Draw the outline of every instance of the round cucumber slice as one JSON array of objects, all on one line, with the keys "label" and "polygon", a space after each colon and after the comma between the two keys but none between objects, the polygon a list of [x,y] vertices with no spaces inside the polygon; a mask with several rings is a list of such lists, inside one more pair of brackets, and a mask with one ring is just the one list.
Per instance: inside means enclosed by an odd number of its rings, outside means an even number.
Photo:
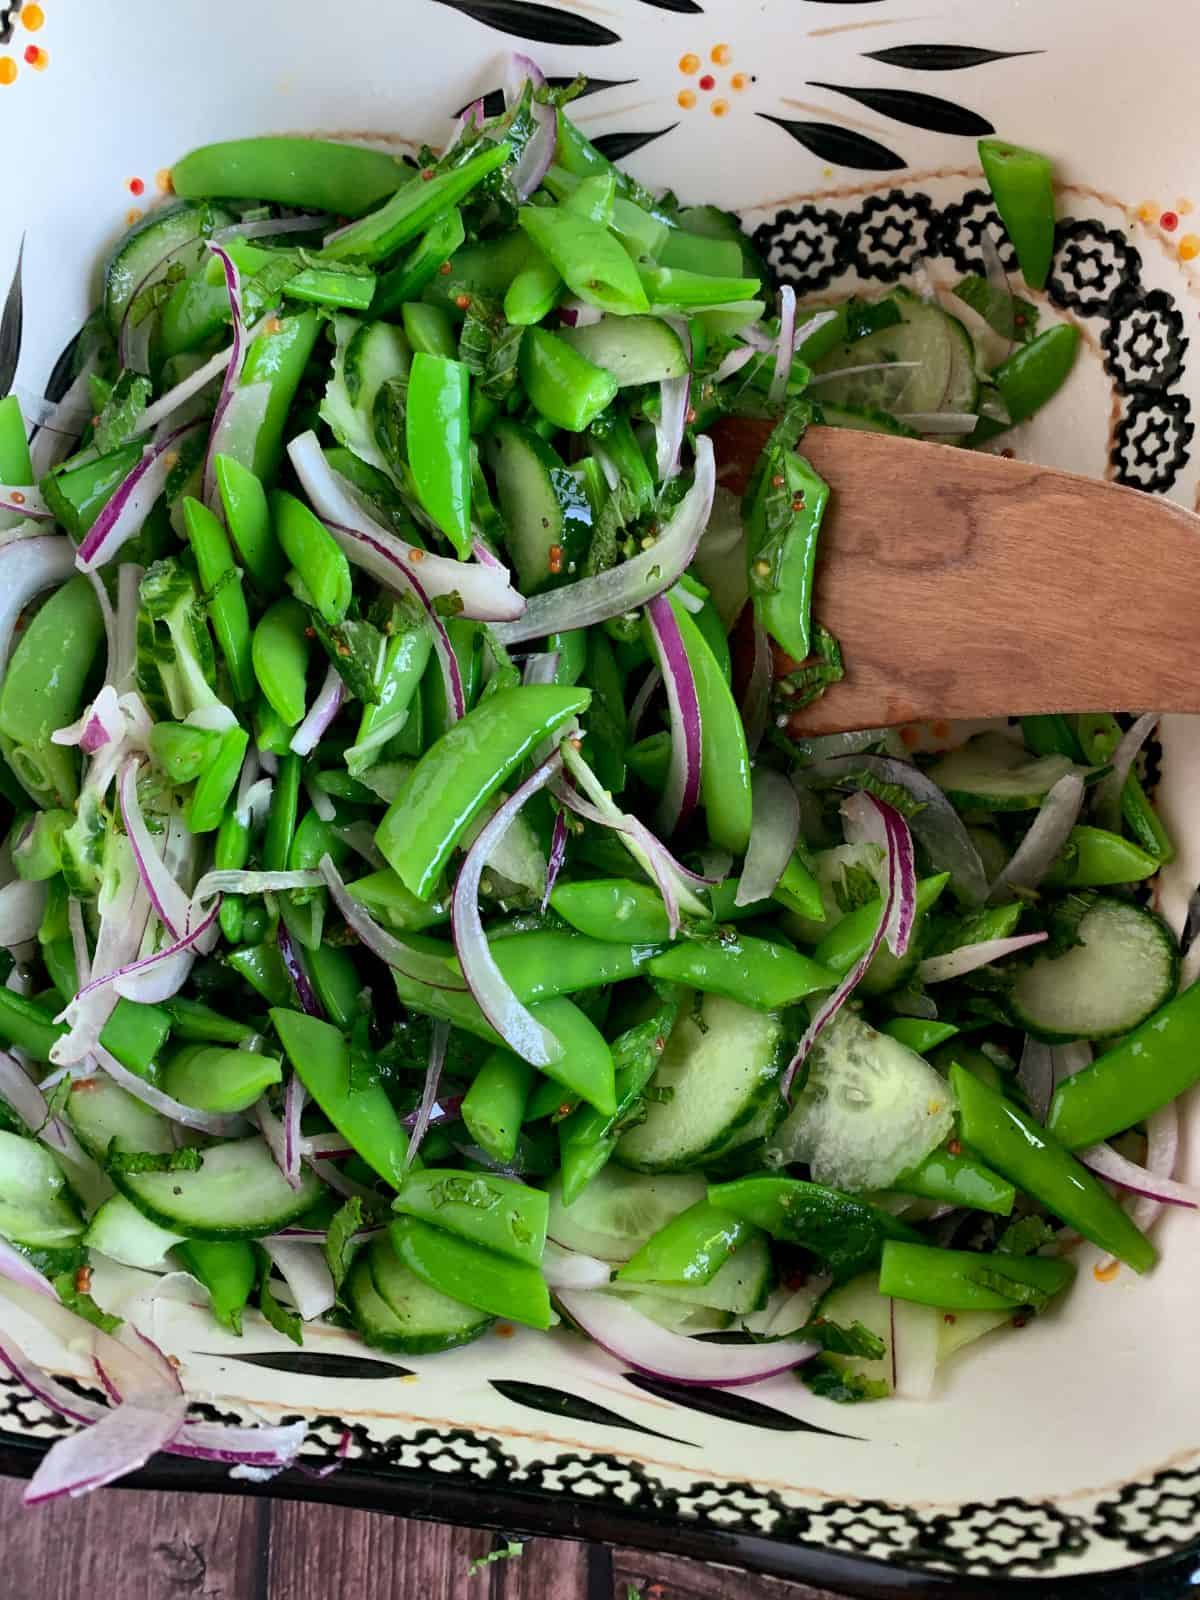
[{"label": "round cucumber slice", "polygon": [[565,1248],[614,1262],[629,1261],[641,1245],[681,1212],[704,1198],[707,1188],[701,1176],[646,1176],[609,1165],[601,1170],[569,1207],[563,1203],[560,1178],[556,1175],[549,1187],[548,1236]]}]

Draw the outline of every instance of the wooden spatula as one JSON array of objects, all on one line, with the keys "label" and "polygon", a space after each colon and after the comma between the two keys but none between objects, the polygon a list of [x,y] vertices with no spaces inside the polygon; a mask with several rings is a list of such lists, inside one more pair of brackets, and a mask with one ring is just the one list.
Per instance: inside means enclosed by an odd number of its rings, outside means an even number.
[{"label": "wooden spatula", "polygon": [[[1118,709],[1200,712],[1200,516],[1142,492],[976,451],[851,430],[809,428],[799,447],[832,488],[821,536],[813,612],[841,643],[847,676],[792,720],[794,731],[816,734],[941,719]],[[770,429],[763,423],[727,418],[714,433],[721,484],[739,493]]]}]

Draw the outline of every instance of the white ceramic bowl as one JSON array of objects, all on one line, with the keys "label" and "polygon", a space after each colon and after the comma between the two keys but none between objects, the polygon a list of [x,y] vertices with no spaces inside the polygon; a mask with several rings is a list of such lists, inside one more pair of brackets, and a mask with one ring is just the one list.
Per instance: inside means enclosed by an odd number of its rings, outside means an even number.
[{"label": "white ceramic bowl", "polygon": [[[499,82],[504,51],[525,48],[552,74],[593,73],[602,86],[572,109],[588,134],[629,157],[640,179],[740,210],[775,269],[807,293],[895,281],[922,256],[938,279],[979,268],[978,227],[989,214],[973,138],[992,129],[1053,154],[1060,177],[1060,240],[1042,314],[1079,322],[1086,354],[1068,386],[1016,441],[1021,454],[1195,501],[1200,230],[1195,63],[1200,56],[1200,9],[1177,1],[1077,0],[924,0],[918,18],[906,0],[552,0],[253,0],[237,9],[185,0],[42,0],[45,26],[29,32],[18,5],[0,8],[0,281],[6,281],[25,233],[25,334],[18,382],[35,393],[96,295],[98,262],[131,213],[154,202],[157,174],[192,145],[237,134],[304,129],[373,140],[441,139],[449,113]],[[1139,1576],[1083,1585],[1095,1594],[1182,1594],[1200,1553],[1200,1366],[1195,1355],[1197,1222],[1176,1210],[1161,1229],[1162,1265],[1146,1279],[1095,1280],[1089,1256],[1063,1309],[961,1358],[931,1402],[837,1408],[784,1377],[745,1393],[657,1396],[581,1340],[520,1332],[397,1368],[333,1329],[313,1328],[301,1354],[254,1319],[239,1342],[187,1303],[160,1302],[156,1331],[182,1363],[188,1389],[232,1417],[311,1415],[310,1466],[351,1428],[348,1465],[331,1479],[283,1479],[278,1489],[450,1519],[611,1538],[729,1559],[867,1592],[1003,1593],[1014,1576],[1039,1596],[1080,1575],[1139,1567]],[[1165,719],[1159,797],[1181,849],[1156,897],[1178,927],[1200,873],[1199,746],[1189,718]],[[0,1387],[0,1466],[17,1469],[60,1424],[14,1387]],[[216,1469],[174,1467],[169,1481],[228,1486]],[[41,1349],[53,1366],[87,1376],[67,1354]],[[1195,1117],[1189,1159],[1200,1178]]]}]

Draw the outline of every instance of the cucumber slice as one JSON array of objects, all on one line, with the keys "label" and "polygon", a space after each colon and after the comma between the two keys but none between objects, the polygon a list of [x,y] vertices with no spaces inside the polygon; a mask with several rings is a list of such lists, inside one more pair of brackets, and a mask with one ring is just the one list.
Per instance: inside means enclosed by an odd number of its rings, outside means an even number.
[{"label": "cucumber slice", "polygon": [[169,1154],[176,1146],[169,1120],[138,1100],[105,1075],[78,1080],[72,1088],[66,1104],[66,1116],[82,1145],[92,1156],[101,1161],[105,1159],[114,1140],[119,1151]]},{"label": "cucumber slice", "polygon": [[784,919],[786,929],[802,943],[818,944],[853,908],[879,898],[877,871],[883,859],[883,852],[877,845],[865,843],[839,845],[816,853],[812,860],[813,873],[821,893],[824,916],[820,921],[788,912]]},{"label": "cucumber slice", "polygon": [[423,1281],[402,1262],[386,1237],[380,1235],[372,1241],[366,1253],[372,1285],[395,1322],[390,1348],[413,1354],[432,1353],[470,1342],[486,1331],[496,1318],[445,1294]]},{"label": "cucumber slice", "polygon": [[766,1305],[773,1281],[772,1259],[769,1246],[764,1236],[755,1233],[721,1267],[708,1283],[695,1285],[648,1283],[643,1285],[621,1282],[613,1288],[657,1297],[665,1301],[742,1315],[759,1311]]},{"label": "cucumber slice", "polygon": [[567,468],[552,446],[531,430],[506,419],[497,422],[490,435],[490,461],[495,473],[500,511],[508,529],[506,544],[516,567],[520,589],[528,595],[574,578],[591,539],[591,508],[580,482]]},{"label": "cucumber slice", "polygon": [[345,1298],[357,1331],[368,1346],[392,1353],[408,1353],[407,1331],[376,1289],[368,1260],[368,1251],[360,1252],[352,1265],[344,1286]]},{"label": "cucumber slice", "polygon": [[30,1248],[53,1248],[75,1243],[83,1233],[83,1223],[72,1199],[63,1173],[51,1152],[35,1141],[9,1132],[0,1132],[0,1234],[10,1242]]},{"label": "cucumber slice", "polygon": [[815,376],[838,373],[814,384],[814,396],[820,404],[879,410],[892,414],[974,410],[978,392],[972,343],[962,324],[935,304],[928,303],[901,289],[888,297],[899,309],[902,321],[849,343],[840,344],[816,364]]},{"label": "cucumber slice", "polygon": [[565,1248],[615,1262],[628,1261],[645,1241],[685,1209],[705,1198],[706,1185],[699,1176],[649,1176],[628,1172],[610,1165],[602,1169],[568,1208],[563,1202],[560,1175],[556,1175],[549,1186],[548,1236]]},{"label": "cucumber slice", "polygon": [[885,1343],[884,1353],[876,1359],[827,1353],[823,1360],[838,1371],[868,1382],[885,1384],[888,1395],[894,1391],[895,1375],[892,1356],[892,1301],[879,1293],[877,1273],[867,1272],[831,1289],[816,1303],[811,1320],[824,1320],[848,1329],[857,1321]]},{"label": "cucumber slice", "polygon": [[605,1291],[625,1300],[636,1310],[669,1331],[686,1335],[727,1331],[734,1319],[731,1313],[705,1305],[684,1303],[654,1292],[627,1292]]},{"label": "cucumber slice", "polygon": [[809,1163],[813,1181],[851,1193],[887,1189],[901,1173],[918,1164],[950,1135],[954,1120],[954,1101],[945,1080],[924,1058],[894,1038],[876,1031],[852,1011],[843,1010],[819,1037],[809,1058],[807,1080],[785,1121],[768,1144],[764,1160],[769,1167]]},{"label": "cucumber slice", "polygon": [[862,406],[842,406],[818,402],[814,407],[814,422],[828,426],[918,439],[919,433],[884,410]]},{"label": "cucumber slice", "polygon": [[939,1316],[937,1347],[937,1361],[939,1366],[950,1358],[959,1350],[994,1330],[1012,1323],[1015,1312],[1011,1309],[1006,1311],[994,1311],[984,1310],[943,1313]]},{"label": "cucumber slice", "polygon": [[1058,956],[1036,956],[1017,973],[1008,1003],[1015,1020],[1029,1032],[1045,1042],[1111,1038],[1131,1031],[1171,998],[1178,985],[1179,957],[1176,939],[1162,918],[1132,903],[1103,896],[1080,919],[1076,932],[1080,943]]},{"label": "cucumber slice", "polygon": [[401,328],[387,322],[378,321],[362,324],[354,334],[345,350],[343,369],[346,391],[351,404],[357,407],[368,419],[372,416],[375,399],[381,386],[386,380],[407,375],[411,365],[411,347]]},{"label": "cucumber slice", "polygon": [[184,1236],[161,1227],[147,1218],[123,1195],[117,1193],[103,1203],[92,1218],[82,1240],[85,1245],[124,1265],[149,1271],[166,1272],[173,1266],[167,1254]]},{"label": "cucumber slice", "polygon": [[321,1183],[310,1171],[303,1172],[298,1189],[292,1189],[276,1165],[267,1145],[258,1137],[219,1144],[205,1151],[200,1168],[193,1172],[121,1174],[112,1175],[117,1186],[148,1219],[188,1237],[215,1239],[258,1238],[278,1231],[308,1210],[321,1195]]},{"label": "cucumber slice", "polygon": [[648,1100],[646,1120],[626,1133],[617,1144],[616,1159],[627,1167],[646,1172],[667,1172],[699,1166],[760,1135],[764,1111],[773,1109],[777,1120],[784,1108],[776,1085],[789,1059],[794,1037],[779,1013],[754,1010],[728,998],[707,993],[698,1006],[686,998],[652,1082],[652,1089],[670,1090],[670,1098]]},{"label": "cucumber slice", "polygon": [[589,360],[611,373],[621,387],[652,383],[685,375],[689,368],[688,357],[680,338],[665,320],[651,316],[605,316],[598,322],[580,327],[559,329],[560,336]]},{"label": "cucumber slice", "polygon": [[1070,772],[1086,773],[1065,755],[1055,754],[1031,758],[1021,745],[999,733],[983,733],[944,756],[928,770],[928,776],[941,787],[956,808],[965,811],[989,812],[1037,809],[1052,786]]},{"label": "cucumber slice", "polygon": [[376,441],[374,418],[375,401],[385,379],[403,376],[408,372],[411,354],[405,334],[388,323],[361,324],[355,317],[340,315],[334,317],[335,354],[319,413],[340,443],[369,465],[392,477],[390,463]]},{"label": "cucumber slice", "polygon": [[103,303],[104,315],[111,333],[117,335],[131,298],[147,278],[161,266],[162,272],[178,263],[188,273],[199,263],[204,253],[205,243],[215,229],[233,221],[230,213],[208,204],[183,204],[154,212],[120,240],[106,268]]}]

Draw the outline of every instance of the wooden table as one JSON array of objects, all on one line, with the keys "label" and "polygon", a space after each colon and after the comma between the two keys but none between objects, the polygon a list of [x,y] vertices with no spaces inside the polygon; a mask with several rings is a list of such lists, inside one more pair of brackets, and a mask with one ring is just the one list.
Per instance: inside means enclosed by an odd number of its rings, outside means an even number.
[{"label": "wooden table", "polygon": [[477,1530],[453,1529],[328,1506],[217,1496],[113,1490],[27,1512],[20,1504],[22,1484],[0,1479],[0,1523],[3,1527],[3,1593],[11,1600],[345,1600],[709,1600],[839,1600],[831,1593],[673,1558],[546,1540],[530,1541],[519,1558],[492,1563],[471,1577],[470,1564],[496,1547],[494,1536]]}]

